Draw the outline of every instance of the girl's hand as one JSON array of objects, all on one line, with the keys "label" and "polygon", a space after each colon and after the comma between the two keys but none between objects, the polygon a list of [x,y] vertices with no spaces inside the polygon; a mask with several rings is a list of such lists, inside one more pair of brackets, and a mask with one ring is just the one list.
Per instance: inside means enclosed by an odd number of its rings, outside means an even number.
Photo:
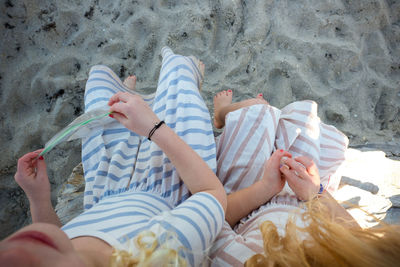
[{"label": "girl's hand", "polygon": [[43,149],[41,149],[36,151],[28,153],[21,157],[18,161],[17,171],[14,177],[19,186],[23,189],[28,198],[31,203],[37,203],[46,201],[50,201],[50,184],[48,178],[45,161],[44,162],[43,156],[36,160],[36,158]]},{"label": "girl's hand", "polygon": [[309,157],[301,156],[294,159],[289,158],[283,159],[283,166],[280,168],[286,179],[290,187],[295,193],[298,199],[306,201],[311,199],[318,194],[320,187],[320,178],[317,167],[313,161]]},{"label": "girl's hand", "polygon": [[137,95],[133,95],[129,93],[119,92],[111,97],[109,101],[108,105],[111,106],[110,111],[114,112],[110,116],[114,118],[122,124],[127,128],[138,134],[143,136],[147,136],[156,123],[160,121],[158,118],[149,106],[141,97]]},{"label": "girl's hand", "polygon": [[283,188],[285,184],[285,180],[279,168],[280,168],[280,164],[282,157],[291,157],[290,153],[281,149],[280,150],[276,150],[271,156],[266,163],[264,169],[264,174],[262,179],[264,186],[270,188],[268,189],[272,190],[273,194],[274,195],[278,194]]}]

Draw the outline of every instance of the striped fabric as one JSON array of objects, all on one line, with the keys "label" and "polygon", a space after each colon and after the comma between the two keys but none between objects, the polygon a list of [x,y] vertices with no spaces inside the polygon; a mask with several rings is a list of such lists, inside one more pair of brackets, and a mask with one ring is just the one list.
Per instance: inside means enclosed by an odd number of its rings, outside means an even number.
[{"label": "striped fabric", "polygon": [[[82,140],[82,159],[86,184],[84,200],[85,209],[90,208],[105,196],[116,194],[132,189],[155,192],[171,199],[173,203],[178,204],[190,196],[189,192],[180,179],[174,167],[166,156],[156,144],[132,132],[116,121],[110,118],[105,118],[110,121],[106,128],[93,129],[91,135]],[[171,128],[202,157],[212,170],[216,171],[216,149],[209,112],[198,90],[198,86],[202,77],[197,67],[191,58],[173,54],[169,47],[162,50],[163,59],[158,86],[155,96],[144,98],[152,107],[159,119],[164,121]],[[91,71],[86,85],[85,98],[85,111],[100,108],[107,108],[108,99],[117,92],[127,90],[119,79],[109,68],[102,66],[94,66]]]},{"label": "striped fabric", "polygon": [[[197,252],[208,248],[222,225],[223,218],[222,209],[212,196],[201,194],[190,199],[190,194],[171,162],[156,144],[132,132],[113,119],[106,118],[105,126],[97,126],[91,129],[91,134],[82,139],[82,158],[85,179],[84,206],[86,212],[63,228],[70,238],[95,232],[98,237],[106,240],[118,240],[121,244],[123,237],[133,238],[139,229],[154,229],[155,225],[162,225],[163,229],[173,229],[177,233],[183,246]],[[162,53],[163,58],[159,81],[155,94],[144,97],[160,120],[162,120],[199,154],[212,170],[216,171],[216,147],[209,112],[198,90],[202,77],[197,65],[191,58],[174,54],[169,48],[163,48]],[[106,109],[110,97],[119,91],[131,92],[111,70],[104,66],[96,66],[91,69],[85,92],[85,111],[96,109]],[[179,225],[179,229],[175,230],[174,226]],[[191,259],[192,264],[199,262]],[[169,227],[167,221],[173,222]]]},{"label": "striped fabric", "polygon": [[265,221],[270,221],[277,227],[278,232],[281,236],[285,234],[284,229],[289,218],[294,218],[294,222],[299,226],[304,226],[300,216],[293,216],[295,213],[300,215],[302,210],[295,205],[288,204],[291,202],[297,202],[293,199],[287,202],[284,201],[291,198],[287,195],[277,197],[270,203],[262,207],[251,214],[246,222],[242,223],[233,231],[229,224],[225,221],[221,231],[214,243],[209,255],[211,260],[211,266],[242,266],[249,258],[255,254],[264,252],[263,247],[263,242],[261,232],[259,228],[260,224]]},{"label": "striped fabric", "polygon": [[169,233],[175,233],[178,241],[171,247],[181,252],[181,256],[185,258],[191,266],[198,266],[202,262],[207,251],[218,234],[223,224],[224,218],[224,212],[218,201],[211,195],[207,193],[196,193],[181,204],[175,207],[164,198],[152,193],[128,191],[123,193],[105,198],[92,208],[86,211],[68,223],[62,228],[67,234],[70,239],[81,236],[93,236],[101,239],[118,249],[129,251],[131,247],[132,241],[136,236],[144,231],[151,231],[156,234],[160,243],[164,242]]},{"label": "striped fabric", "polygon": [[[299,101],[291,104],[280,110],[269,105],[255,105],[237,110],[227,114],[225,128],[218,140],[217,149],[217,176],[221,179],[228,194],[249,186],[262,177],[264,163],[276,149],[283,149],[290,152],[294,157],[302,155],[309,157],[317,164],[323,187],[332,193],[337,189],[339,179],[333,179],[338,168],[344,160],[344,154],[348,144],[348,138],[334,127],[322,123],[317,115],[317,104],[312,101]],[[286,184],[281,194],[287,193],[294,195],[293,191]]]},{"label": "striped fabric", "polygon": [[[264,164],[276,149],[283,149],[290,152],[294,157],[304,155],[311,158],[318,167],[322,184],[326,190],[332,193],[336,190],[340,181],[340,177],[337,173],[338,168],[343,162],[348,143],[348,138],[334,127],[322,123],[317,115],[317,104],[312,101],[299,101],[291,104],[280,110],[269,105],[255,105],[237,110],[227,115],[225,128],[217,141],[217,175],[222,182],[228,194],[245,188],[262,178],[264,170]],[[299,202],[286,182],[284,189],[267,204],[254,211],[237,225],[233,231],[226,222],[210,253],[214,266],[241,266],[249,257],[264,250],[259,226],[262,221],[271,220],[275,223],[282,234],[289,214],[299,210],[298,206]],[[301,224],[298,215],[296,223]]]}]

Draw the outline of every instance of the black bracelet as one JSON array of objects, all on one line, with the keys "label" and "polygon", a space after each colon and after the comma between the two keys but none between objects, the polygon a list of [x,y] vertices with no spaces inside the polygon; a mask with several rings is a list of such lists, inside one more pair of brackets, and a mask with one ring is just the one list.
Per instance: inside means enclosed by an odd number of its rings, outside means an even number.
[{"label": "black bracelet", "polygon": [[151,138],[154,133],[161,125],[165,123],[164,121],[161,121],[155,124],[155,125],[149,133],[148,138],[149,141],[151,141]]}]

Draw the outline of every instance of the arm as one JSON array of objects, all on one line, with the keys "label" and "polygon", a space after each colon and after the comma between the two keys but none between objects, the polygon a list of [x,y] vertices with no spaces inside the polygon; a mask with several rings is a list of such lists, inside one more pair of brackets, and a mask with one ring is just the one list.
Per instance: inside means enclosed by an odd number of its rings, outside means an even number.
[{"label": "arm", "polygon": [[39,222],[46,223],[50,223],[61,227],[62,225],[56,213],[55,212],[51,202],[50,185],[46,169],[46,165],[42,157],[36,160],[37,155],[42,151],[40,150],[34,152],[28,153],[19,159],[18,162],[17,172],[15,175],[15,179],[18,184],[24,191],[29,199],[32,222],[35,223]]},{"label": "arm", "polygon": [[[281,170],[287,180],[289,185],[295,193],[298,198],[304,200],[310,200],[318,195],[320,179],[318,169],[313,161],[305,156],[301,156],[294,159],[288,158],[284,160],[284,164],[281,168]],[[358,223],[354,219],[331,195],[326,190],[320,195],[319,199],[323,205],[327,207],[330,212],[338,223],[343,223],[350,227],[359,227]]]},{"label": "arm", "polygon": [[320,178],[317,166],[315,164],[310,158],[303,156],[293,158],[286,158],[282,159],[283,163],[281,170],[285,177],[287,181],[289,186],[300,200],[307,201],[313,198],[318,194],[320,187]]},{"label": "arm", "polygon": [[323,205],[325,205],[333,216],[335,220],[335,222],[346,225],[350,228],[360,228],[360,227],[356,220],[348,213],[346,209],[342,206],[331,196],[329,192],[325,191],[324,191],[319,199]]},{"label": "arm", "polygon": [[[176,168],[181,178],[192,194],[199,192],[206,192],[212,194],[221,204],[224,210],[226,210],[226,193],[220,181],[209,167],[195,151],[190,148],[174,131],[164,124],[153,134],[152,139],[163,151],[168,157]],[[109,104],[111,106],[112,116],[126,127],[140,135],[147,136],[156,123],[160,121],[156,115],[141,97],[132,95],[128,93],[118,93],[110,99]]]},{"label": "arm", "polygon": [[165,125],[164,125],[154,133],[152,139],[164,152],[176,168],[181,178],[192,194],[199,192],[207,192],[216,197],[224,208],[226,211],[226,193],[221,183],[214,173],[198,154],[177,135],[172,129]]},{"label": "arm", "polygon": [[287,157],[291,157],[290,153],[282,150],[276,150],[266,163],[263,178],[249,187],[235,192],[228,195],[228,206],[226,214],[226,219],[232,228],[242,218],[246,216],[251,212],[267,202],[275,195],[281,191],[286,181],[281,177],[281,173],[279,169],[281,158],[285,156]]}]

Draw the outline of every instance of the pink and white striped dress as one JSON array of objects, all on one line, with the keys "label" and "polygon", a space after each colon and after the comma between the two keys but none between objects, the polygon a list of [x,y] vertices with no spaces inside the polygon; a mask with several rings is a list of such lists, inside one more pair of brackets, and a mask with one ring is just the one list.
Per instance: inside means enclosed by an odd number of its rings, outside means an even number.
[{"label": "pink and white striped dress", "polygon": [[[348,138],[334,127],[322,123],[317,115],[317,104],[312,101],[298,101],[288,105],[281,110],[269,105],[261,104],[243,108],[230,113],[226,117],[226,124],[223,132],[217,140],[217,175],[224,185],[227,194],[243,189],[258,181],[263,176],[264,164],[276,149],[283,149],[290,152],[294,157],[303,155],[312,159],[317,165],[324,189],[332,193],[336,191],[340,181],[340,176],[337,170],[345,159],[344,155],[348,145]],[[233,230],[226,221],[220,234],[217,238],[210,252],[213,266],[242,266],[244,262],[254,254],[263,252],[263,243],[259,227],[262,222],[269,220],[276,225],[280,234],[284,234],[284,227],[289,217],[293,215],[298,225],[302,224],[299,218],[299,202],[286,182],[284,189],[269,202],[242,219]]]}]

